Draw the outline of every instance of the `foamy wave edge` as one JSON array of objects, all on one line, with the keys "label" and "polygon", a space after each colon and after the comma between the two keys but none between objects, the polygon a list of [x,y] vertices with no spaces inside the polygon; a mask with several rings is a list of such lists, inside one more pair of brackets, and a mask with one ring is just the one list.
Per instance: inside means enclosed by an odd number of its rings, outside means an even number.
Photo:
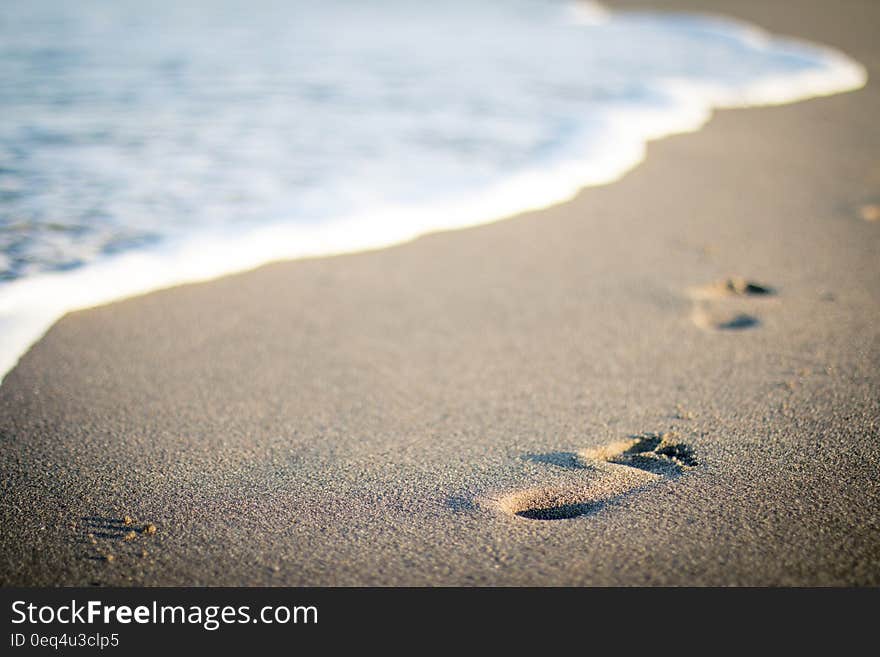
[{"label": "foamy wave edge", "polygon": [[[651,112],[620,108],[609,117],[608,145],[598,157],[584,158],[573,157],[517,175],[470,198],[426,207],[389,207],[343,218],[331,224],[312,226],[275,225],[259,227],[246,234],[215,234],[153,250],[119,254],[70,272],[44,274],[11,282],[0,287],[0,382],[55,322],[67,313],[182,284],[200,282],[253,269],[274,261],[374,250],[406,242],[428,233],[486,224],[524,212],[540,209],[572,199],[582,188],[613,183],[644,160],[647,141],[698,130],[708,121],[714,109],[741,108],[785,104],[859,89],[867,83],[867,72],[863,66],[835,49],[794,39],[773,37],[759,28],[737,20],[712,16],[705,18],[759,47],[806,47],[826,58],[824,69],[794,75],[765,77],[740,90],[668,79],[665,90],[677,101],[674,112]],[[576,22],[600,22],[610,17],[610,12],[596,3],[584,3]]]}]

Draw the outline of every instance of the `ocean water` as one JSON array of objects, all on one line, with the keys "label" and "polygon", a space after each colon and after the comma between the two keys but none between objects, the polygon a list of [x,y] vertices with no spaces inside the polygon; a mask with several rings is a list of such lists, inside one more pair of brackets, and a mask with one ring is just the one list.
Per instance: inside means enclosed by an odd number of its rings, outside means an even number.
[{"label": "ocean water", "polygon": [[373,248],[407,240],[429,231],[477,224],[564,200],[585,186],[612,182],[641,161],[647,140],[701,128],[716,108],[784,103],[854,89],[866,83],[865,71],[856,61],[820,45],[774,37],[742,23],[711,16],[610,12],[597,4],[567,0],[450,0],[446,2],[325,0],[151,0],[4,0],[0,24],[0,377],[64,312],[175,284],[244,270],[272,260]]}]

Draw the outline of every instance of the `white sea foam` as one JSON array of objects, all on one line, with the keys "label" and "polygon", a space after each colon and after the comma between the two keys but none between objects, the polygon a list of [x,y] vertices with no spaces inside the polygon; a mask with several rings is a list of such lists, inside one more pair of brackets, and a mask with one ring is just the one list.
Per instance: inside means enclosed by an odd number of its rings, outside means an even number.
[{"label": "white sea foam", "polygon": [[[59,114],[41,108],[39,99],[22,102],[7,89],[0,96],[20,131],[31,125],[23,107],[40,115],[38,152],[47,139],[65,142],[45,153],[72,160],[68,168],[51,168],[59,193],[28,192],[33,180],[0,175],[12,195],[12,211],[64,212],[66,207],[91,207],[99,200],[109,221],[96,233],[87,226],[61,245],[32,234],[30,259],[40,264],[40,254],[49,253],[42,269],[21,272],[0,287],[0,373],[7,374],[21,356],[62,314],[161,288],[246,270],[274,260],[369,250],[407,241],[427,232],[472,226],[564,201],[584,187],[612,183],[643,160],[647,141],[702,128],[714,109],[779,104],[856,89],[867,82],[864,68],[840,52],[810,43],[774,37],[740,22],[715,17],[615,13],[593,3],[537,3],[526,1],[494,4],[471,16],[468,2],[444,8],[462,13],[456,20],[406,10],[370,39],[325,11],[309,27],[320,35],[337,34],[351,52],[334,64],[334,46],[319,63],[310,50],[312,70],[296,73],[298,89],[305,78],[320,107],[309,115],[294,95],[271,100],[276,81],[256,89],[256,104],[235,112],[213,107],[218,123],[183,149],[171,146],[189,135],[177,123],[195,120],[169,100],[122,117],[101,107],[92,110],[114,127],[115,140],[134,140],[142,129],[147,146],[140,149],[140,167],[100,140],[81,144],[82,125],[98,131],[87,103],[79,113]],[[415,27],[424,23],[449,32],[464,58],[407,51],[417,63],[383,60],[383,39],[408,48],[449,48],[449,43]],[[377,90],[374,78],[346,74],[351,57],[370,59],[396,82]],[[194,37],[182,39],[166,24],[145,31],[168,33],[170,66],[186,55]],[[155,227],[147,243],[114,250],[100,246],[106,232],[114,240]],[[285,142],[291,125],[286,108],[304,116],[297,124],[323,131],[314,143],[301,136]],[[84,199],[77,196],[75,172],[85,170],[106,184]],[[270,67],[237,73],[214,61],[231,85],[249,89],[248,76],[276,70]],[[52,256],[81,248],[83,265],[55,272]],[[288,191],[276,170],[289,164],[292,178],[312,179]],[[212,150],[232,149],[228,169],[211,172],[217,161]],[[147,202],[169,187],[182,204]],[[338,124],[341,138],[336,151],[321,149]],[[95,9],[88,26],[112,24],[114,19]],[[395,96],[378,110],[368,110],[379,92]],[[453,33],[468,24],[478,27],[479,39]],[[390,139],[372,152],[370,136],[379,131]],[[449,70],[469,61],[478,70],[450,75]],[[217,85],[202,88],[220,95],[216,103],[233,103]],[[35,165],[57,166],[46,158],[34,156]],[[75,94],[77,77],[61,80]],[[352,124],[350,116],[361,116],[365,125]],[[393,95],[410,84],[414,93]],[[341,101],[354,112],[339,114]],[[15,250],[0,255],[12,263]],[[392,27],[417,34],[396,35]],[[249,221],[236,220],[236,207]],[[384,18],[373,10],[370,21]],[[237,62],[244,51],[233,49]]]}]

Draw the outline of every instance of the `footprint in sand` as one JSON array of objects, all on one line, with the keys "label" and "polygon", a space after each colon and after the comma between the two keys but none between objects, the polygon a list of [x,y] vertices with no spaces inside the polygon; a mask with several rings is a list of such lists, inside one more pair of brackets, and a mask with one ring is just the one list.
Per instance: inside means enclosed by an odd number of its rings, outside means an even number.
[{"label": "footprint in sand", "polygon": [[688,290],[692,303],[691,319],[695,325],[702,329],[716,331],[734,331],[757,327],[760,323],[758,309],[763,300],[776,295],[776,291],[771,287],[736,277]]},{"label": "footprint in sand", "polygon": [[158,532],[155,524],[139,522],[128,516],[121,517],[92,515],[81,518],[79,523],[73,522],[70,526],[72,530],[80,529],[84,535],[84,544],[91,549],[86,553],[89,559],[110,563],[114,562],[120,554],[127,556],[139,555],[142,559],[148,555],[145,545],[145,539],[152,537]]},{"label": "footprint in sand", "polygon": [[532,520],[561,520],[592,514],[608,503],[628,493],[648,487],[662,480],[674,479],[698,464],[690,446],[677,441],[674,433],[649,433],[576,453],[561,452],[546,454],[529,455],[526,459],[539,463],[574,470],[583,471],[568,484],[533,488],[507,493],[484,501],[490,506],[507,514]]}]

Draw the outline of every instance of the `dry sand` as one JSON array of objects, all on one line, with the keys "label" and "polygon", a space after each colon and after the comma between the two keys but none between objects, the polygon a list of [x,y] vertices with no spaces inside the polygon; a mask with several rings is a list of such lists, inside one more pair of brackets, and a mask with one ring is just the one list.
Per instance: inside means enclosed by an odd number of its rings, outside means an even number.
[{"label": "dry sand", "polygon": [[[863,208],[880,200],[880,40],[880,3],[772,2],[654,2],[655,7],[727,12],[776,31],[836,46],[866,65],[872,80],[864,90],[783,107],[722,112],[701,132],[652,143],[646,162],[617,184],[587,190],[571,203],[478,228],[432,235],[405,245],[371,253],[278,264],[204,284],[181,287],[66,316],[26,355],[0,388],[0,580],[3,584],[286,585],[880,584],[880,225]],[[773,294],[757,294],[731,277],[771,287]],[[635,8],[649,3],[617,0],[614,7]]]}]

